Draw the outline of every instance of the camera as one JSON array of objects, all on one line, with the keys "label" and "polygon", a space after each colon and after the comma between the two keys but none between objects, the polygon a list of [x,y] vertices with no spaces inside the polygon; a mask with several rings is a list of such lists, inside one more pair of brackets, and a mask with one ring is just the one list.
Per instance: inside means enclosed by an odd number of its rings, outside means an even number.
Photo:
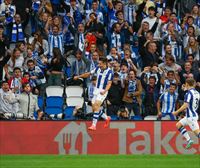
[{"label": "camera", "polygon": [[24,114],[22,113],[3,113],[1,116],[1,118],[6,120],[15,119],[25,119],[26,118]]}]

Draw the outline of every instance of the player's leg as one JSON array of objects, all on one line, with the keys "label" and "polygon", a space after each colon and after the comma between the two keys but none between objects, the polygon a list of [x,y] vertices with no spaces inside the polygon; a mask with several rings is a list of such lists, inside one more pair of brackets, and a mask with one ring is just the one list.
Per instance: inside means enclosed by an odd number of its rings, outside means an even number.
[{"label": "player's leg", "polygon": [[186,117],[185,117],[179,121],[176,125],[176,126],[180,133],[184,136],[187,141],[187,143],[186,148],[190,148],[193,143],[193,142],[190,137],[187,131],[184,127],[184,126],[188,125],[188,121]]},{"label": "player's leg", "polygon": [[[111,118],[104,113],[103,110],[100,110],[99,112],[99,117],[103,118],[106,122],[105,121],[104,128],[107,128],[109,125]],[[107,95],[108,94],[100,95],[102,94],[98,95],[96,101],[99,102],[100,106],[101,106],[101,105],[104,101]],[[100,107],[98,108],[100,109]]]},{"label": "player's leg", "polygon": [[96,125],[99,118],[99,111],[101,104],[102,103],[96,100],[93,100],[92,103],[93,115],[93,119],[92,124],[88,129],[92,130],[96,130]]},{"label": "player's leg", "polygon": [[198,118],[192,117],[194,118],[189,118],[189,123],[188,124],[190,128],[195,134],[199,139],[200,137],[200,131],[198,122]]}]

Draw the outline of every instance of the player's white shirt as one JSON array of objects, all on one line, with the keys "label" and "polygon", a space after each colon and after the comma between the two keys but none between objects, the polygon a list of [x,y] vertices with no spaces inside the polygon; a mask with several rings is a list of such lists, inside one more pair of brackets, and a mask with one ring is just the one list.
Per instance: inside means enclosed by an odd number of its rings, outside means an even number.
[{"label": "player's white shirt", "polygon": [[105,90],[106,87],[109,81],[112,81],[113,77],[113,71],[109,68],[108,68],[104,70],[101,70],[98,66],[90,72],[92,73],[90,74],[96,74],[97,78],[97,80],[95,90],[98,91],[96,90],[100,91]]},{"label": "player's white shirt", "polygon": [[186,116],[187,118],[192,117],[198,117],[197,111],[198,109],[200,99],[200,95],[198,91],[193,88],[189,90],[188,91],[185,96],[184,98],[184,102],[188,103],[189,106],[188,107],[186,111]]}]

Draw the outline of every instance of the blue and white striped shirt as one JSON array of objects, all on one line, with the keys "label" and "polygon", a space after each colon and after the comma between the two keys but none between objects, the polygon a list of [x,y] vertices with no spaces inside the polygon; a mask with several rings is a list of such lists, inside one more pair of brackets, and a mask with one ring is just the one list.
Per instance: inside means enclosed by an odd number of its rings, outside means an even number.
[{"label": "blue and white striped shirt", "polygon": [[198,91],[193,88],[189,90],[188,91],[185,95],[184,100],[184,102],[188,103],[189,105],[186,111],[186,116],[187,118],[192,117],[196,117],[198,116],[197,112],[199,104],[200,99],[200,95]]},{"label": "blue and white striped shirt", "polygon": [[161,112],[164,114],[168,114],[173,112],[174,111],[175,111],[176,102],[178,97],[177,93],[174,92],[172,95],[168,90],[168,92],[164,92],[160,97],[160,100],[162,104],[162,108]]},{"label": "blue and white striped shirt", "polygon": [[113,77],[113,71],[109,68],[108,68],[104,70],[102,70],[98,67],[97,67],[91,71],[91,74],[96,74],[97,78],[96,89],[103,90],[105,89],[109,81],[112,81]]}]

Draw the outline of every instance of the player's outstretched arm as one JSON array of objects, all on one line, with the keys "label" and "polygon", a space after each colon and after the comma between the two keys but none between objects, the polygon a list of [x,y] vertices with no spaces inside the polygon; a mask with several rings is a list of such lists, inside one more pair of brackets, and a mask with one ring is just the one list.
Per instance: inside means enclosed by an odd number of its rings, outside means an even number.
[{"label": "player's outstretched arm", "polygon": [[77,80],[81,78],[88,78],[89,77],[91,73],[90,72],[86,72],[86,73],[76,76],[74,76],[74,80]]},{"label": "player's outstretched arm", "polygon": [[177,115],[181,112],[188,108],[188,103],[185,102],[180,108],[172,113],[172,114],[176,116]]}]

